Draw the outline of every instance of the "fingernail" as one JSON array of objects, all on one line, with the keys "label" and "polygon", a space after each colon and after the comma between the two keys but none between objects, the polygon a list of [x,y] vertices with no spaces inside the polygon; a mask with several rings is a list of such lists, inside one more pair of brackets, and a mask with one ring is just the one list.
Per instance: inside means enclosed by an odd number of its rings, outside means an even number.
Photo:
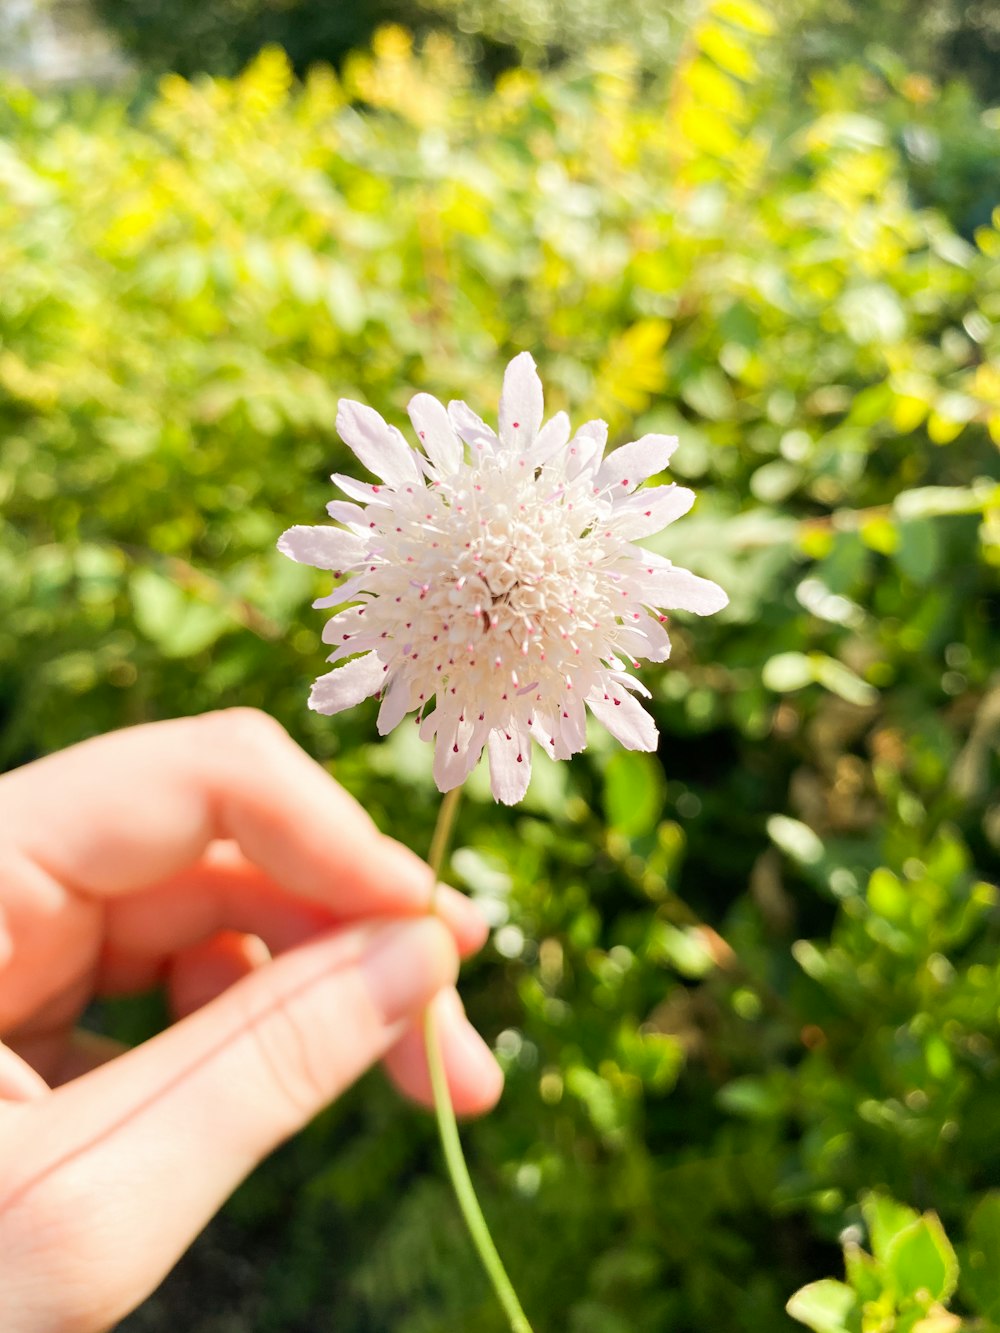
[{"label": "fingernail", "polygon": [[372,998],[384,1021],[389,1025],[425,1007],[436,993],[457,978],[458,960],[452,937],[442,923],[430,916],[413,921],[395,923],[380,929],[363,953],[359,964]]}]

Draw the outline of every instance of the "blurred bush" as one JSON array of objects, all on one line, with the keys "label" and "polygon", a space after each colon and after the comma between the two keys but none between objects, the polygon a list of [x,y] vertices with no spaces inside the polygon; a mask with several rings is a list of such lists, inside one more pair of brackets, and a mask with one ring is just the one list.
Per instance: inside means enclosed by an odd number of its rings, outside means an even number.
[{"label": "blurred bush", "polygon": [[[318,0],[84,0],[142,65],[154,71],[234,73],[266,43],[280,43],[301,73],[317,60],[338,62],[385,21],[401,22],[416,30],[444,29],[466,38],[470,52],[491,71],[506,62],[551,63],[605,42],[626,42],[647,68],[661,68],[677,58],[689,29],[713,8],[703,0],[361,0],[349,6]],[[987,104],[1000,103],[1000,11],[988,2],[968,4],[963,0],[843,0],[832,6],[824,0],[735,0],[729,12],[763,30],[777,32],[779,61],[797,91],[817,72],[887,55],[938,80],[964,79]]]},{"label": "blurred bush", "polygon": [[[40,99],[10,86],[0,102],[0,747],[6,765],[116,725],[239,702],[271,710],[401,838],[424,848],[437,806],[427,755],[408,729],[376,744],[370,708],[329,723],[304,708],[324,651],[309,600],[326,587],[273,551],[285,525],[318,520],[347,454],[332,430],[338,396],[363,397],[399,421],[413,391],[464,398],[488,414],[508,355],[533,349],[555,408],[607,418],[616,441],[653,429],[679,433],[676,474],[700,490],[698,507],[659,547],[729,588],[731,611],[692,630],[677,618],[673,662],[646,673],[663,738],[658,758],[623,753],[601,738],[573,765],[540,764],[524,806],[503,812],[474,780],[450,873],[485,903],[498,930],[463,990],[509,1073],[503,1108],[467,1133],[487,1212],[539,1333],[660,1333],[664,1328],[773,1333],[790,1293],[837,1268],[837,1238],[870,1190],[939,1216],[960,1249],[978,1243],[967,1219],[1000,1170],[1000,1025],[998,568],[1000,564],[1000,214],[961,237],[940,210],[914,207],[902,137],[925,105],[889,83],[862,109],[852,71],[823,79],[804,125],[767,78],[769,28],[746,0],[714,0],[670,77],[644,73],[624,50],[608,50],[546,74],[514,69],[486,92],[449,39],[433,36],[419,53],[399,28],[380,31],[373,50],[295,85],[284,55],[268,50],[236,81],[168,79],[138,121],[116,101]],[[191,1306],[182,1277],[128,1327],[256,1330],[501,1329],[438,1172],[432,1128],[372,1078],[254,1176],[200,1253]],[[987,1330],[1000,1304],[997,1266],[976,1270],[966,1303]],[[931,1306],[889,1298],[879,1328],[914,1328]]]}]

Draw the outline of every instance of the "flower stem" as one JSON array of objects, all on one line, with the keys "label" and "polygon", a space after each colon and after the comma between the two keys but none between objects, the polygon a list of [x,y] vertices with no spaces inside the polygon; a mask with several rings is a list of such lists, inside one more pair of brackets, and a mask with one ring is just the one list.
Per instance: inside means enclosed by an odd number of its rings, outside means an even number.
[{"label": "flower stem", "polygon": [[[447,1168],[456,1197],[473,1243],[507,1317],[513,1333],[533,1333],[501,1260],[480,1207],[463,1153],[445,1071],[439,1037],[432,1011],[428,1009],[424,1023],[424,1036],[439,1134]],[[442,869],[460,800],[461,786],[446,793],[439,811],[428,858],[436,886]],[[434,896],[432,892],[431,911],[434,907]]]}]

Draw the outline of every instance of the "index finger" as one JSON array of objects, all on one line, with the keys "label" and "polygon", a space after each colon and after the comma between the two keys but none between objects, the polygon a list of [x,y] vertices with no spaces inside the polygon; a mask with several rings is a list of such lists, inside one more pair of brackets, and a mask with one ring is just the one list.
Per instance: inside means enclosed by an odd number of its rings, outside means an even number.
[{"label": "index finger", "polygon": [[[95,738],[0,777],[0,830],[51,875],[84,894],[106,898],[150,886],[193,866],[215,839],[235,839],[244,855],[289,894],[322,904],[344,918],[421,913],[430,909],[433,883],[429,867],[409,849],[380,833],[367,813],[267,715],[250,709],[233,709],[189,718],[146,724]],[[479,915],[459,894],[442,894],[439,901],[443,917]]]}]

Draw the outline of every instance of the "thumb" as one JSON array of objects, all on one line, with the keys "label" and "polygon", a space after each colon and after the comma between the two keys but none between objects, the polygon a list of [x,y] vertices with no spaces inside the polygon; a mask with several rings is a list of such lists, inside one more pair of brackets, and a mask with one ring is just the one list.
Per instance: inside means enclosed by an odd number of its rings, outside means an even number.
[{"label": "thumb", "polygon": [[[73,1328],[103,1328],[139,1303],[157,1284],[231,1191],[264,1155],[302,1126],[395,1044],[434,995],[457,978],[458,960],[452,936],[435,918],[353,926],[311,940],[253,972],[206,1006],[132,1051],[0,1120],[0,1282],[6,1298],[26,1282],[37,1300],[72,1299]],[[80,1301],[98,1303],[92,1323],[80,1322]]]}]

